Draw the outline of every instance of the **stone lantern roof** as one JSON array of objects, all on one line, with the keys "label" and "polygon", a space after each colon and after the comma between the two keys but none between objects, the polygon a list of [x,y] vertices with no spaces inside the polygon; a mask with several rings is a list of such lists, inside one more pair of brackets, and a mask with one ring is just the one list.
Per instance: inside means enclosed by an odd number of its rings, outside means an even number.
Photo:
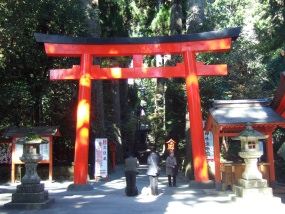
[{"label": "stone lantern roof", "polygon": [[240,140],[257,139],[267,139],[268,137],[268,135],[264,135],[257,131],[253,129],[250,123],[248,121],[246,129],[238,134],[237,136],[231,138],[234,140]]},{"label": "stone lantern roof", "polygon": [[33,130],[31,131],[25,136],[20,138],[15,141],[15,144],[48,144],[49,142],[48,140],[44,139],[43,139]]}]

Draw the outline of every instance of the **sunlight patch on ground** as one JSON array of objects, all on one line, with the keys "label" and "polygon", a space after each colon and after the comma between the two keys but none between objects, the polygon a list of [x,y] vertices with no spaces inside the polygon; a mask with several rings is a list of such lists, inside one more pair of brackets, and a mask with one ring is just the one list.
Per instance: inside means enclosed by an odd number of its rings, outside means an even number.
[{"label": "sunlight patch on ground", "polygon": [[65,196],[62,198],[67,199],[76,199],[83,198],[87,199],[98,198],[103,198],[107,196],[103,195],[73,195],[71,196]]},{"label": "sunlight patch on ground", "polygon": [[12,198],[12,194],[10,193],[1,193],[1,195],[0,206],[4,205],[6,203],[10,202]]},{"label": "sunlight patch on ground", "polygon": [[210,201],[219,202],[229,202],[230,200],[230,198],[228,197],[205,197],[203,198],[199,198],[198,202],[199,201],[202,202],[206,202],[210,200]]},{"label": "sunlight patch on ground", "polygon": [[190,201],[192,197],[193,198],[197,198],[193,195],[189,195],[179,194],[181,195],[176,195],[172,196],[173,200],[185,200],[185,198],[189,198]]},{"label": "sunlight patch on ground", "polygon": [[71,196],[66,196],[63,198],[70,199],[81,198],[84,196],[82,195],[73,195]]},{"label": "sunlight patch on ground", "polygon": [[157,198],[160,197],[161,194],[157,196],[150,196],[152,195],[144,196],[138,196],[136,199],[137,202],[142,203],[146,203],[153,202],[159,199]]}]

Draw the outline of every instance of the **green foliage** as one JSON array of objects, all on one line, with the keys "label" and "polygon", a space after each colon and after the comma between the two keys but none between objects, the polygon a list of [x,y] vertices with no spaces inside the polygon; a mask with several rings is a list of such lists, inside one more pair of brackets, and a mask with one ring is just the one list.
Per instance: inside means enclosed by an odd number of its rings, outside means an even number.
[{"label": "green foliage", "polygon": [[242,160],[242,158],[240,158],[238,154],[241,150],[241,145],[240,141],[230,141],[229,143],[229,147],[227,153],[224,154],[223,158],[224,158],[228,161],[230,161],[237,162]]},{"label": "green foliage", "polygon": [[131,37],[135,37],[148,36],[152,33],[150,28],[148,27],[150,26],[154,16],[156,9],[157,5],[155,0],[145,0],[147,1],[133,0],[135,1],[131,1],[130,6],[131,15],[131,19],[129,23],[129,34]]},{"label": "green foliage", "polygon": [[[264,87],[264,90],[272,89],[273,88],[275,92],[276,91],[279,84],[280,77],[280,73],[285,71],[285,57],[281,56],[280,54],[280,50],[277,50],[275,54],[273,54],[271,59],[270,59],[266,65],[268,79],[263,87]],[[273,94],[272,95],[273,97]]]},{"label": "green foliage", "polygon": [[170,9],[163,5],[164,6],[159,7],[159,9],[154,18],[152,22],[151,21],[150,29],[152,30],[153,34],[154,35],[165,36],[170,34]]},{"label": "green foliage", "polygon": [[284,20],[285,18],[285,8],[284,1],[276,0],[260,0],[260,6],[256,12],[256,16],[258,17],[258,22],[255,22],[255,28],[260,44],[257,49],[262,52],[265,56],[266,60],[270,59],[275,52],[277,50],[281,47],[285,46],[284,34],[285,24]]},{"label": "green foliage", "polygon": [[203,112],[205,116],[211,104],[211,99],[245,99],[273,97],[275,87],[271,87],[276,83],[268,74],[265,64],[265,54],[259,51],[261,46],[257,33],[260,30],[255,27],[262,23],[262,14],[269,13],[266,10],[261,13],[261,9],[267,8],[270,6],[264,2],[260,2],[253,0],[249,1],[245,0],[233,0],[229,1],[223,0],[217,0],[213,2],[209,0],[207,6],[206,20],[209,30],[216,30],[225,28],[229,28],[237,26],[241,26],[242,30],[241,34],[237,40],[233,42],[231,50],[225,53],[209,54],[200,54],[197,59],[206,63],[205,64],[228,64],[228,75],[223,77],[204,77],[200,78],[200,84]]},{"label": "green foliage", "polygon": [[100,15],[101,33],[101,37],[127,37],[128,33],[127,29],[130,13],[128,2],[129,1],[118,0],[120,1],[113,0],[109,0],[107,1],[100,1],[99,4],[99,10],[101,11]]},{"label": "green foliage", "polygon": [[123,123],[121,128],[122,128],[124,134],[123,143],[124,141],[123,146],[125,147],[125,151],[134,151],[135,138],[136,130],[137,121],[137,117],[134,116],[136,115],[130,115],[131,117],[132,118],[125,123]]},{"label": "green foliage", "polygon": [[[16,125],[40,124],[44,123],[42,112],[45,111],[42,104],[49,105],[48,102],[55,102],[46,95],[55,89],[51,88],[52,85],[48,78],[48,69],[53,67],[53,61],[46,56],[42,46],[37,44],[33,36],[34,32],[74,35],[83,35],[85,26],[81,5],[74,1],[67,0],[61,1],[50,0],[48,1],[2,1],[1,8],[2,13],[1,18],[1,29],[0,33],[2,38],[0,49],[3,55],[1,59],[3,65],[0,71],[1,81],[0,85],[1,91],[7,91],[7,93],[1,93],[1,98],[4,103],[11,103],[9,108],[3,106],[2,110],[11,112],[8,123]],[[11,102],[10,97],[14,97],[15,105]]]},{"label": "green foliage", "polygon": [[129,5],[130,9],[130,15],[131,19],[129,21],[129,34],[131,37],[152,36],[156,36],[169,35],[170,29],[169,30],[170,18],[170,9],[172,2],[167,0],[166,1],[148,0],[140,1],[142,0],[132,0]]},{"label": "green foliage", "polygon": [[[20,126],[60,125],[61,137],[55,140],[58,146],[69,142],[71,148],[74,143],[75,135],[76,109],[77,99],[77,84],[73,81],[50,82],[49,78],[49,69],[54,68],[67,68],[74,64],[78,64],[79,59],[53,59],[46,56],[43,45],[36,43],[34,36],[34,32],[57,34],[72,36],[82,36],[86,35],[85,30],[87,27],[85,15],[80,1],[72,0],[41,0],[37,1],[27,0],[28,1],[3,0],[0,4],[1,15],[0,18],[0,36],[1,40],[0,47],[0,100],[1,98],[0,109],[2,113],[0,116],[1,127]],[[57,148],[62,151],[64,147]]]},{"label": "green foliage", "polygon": [[[34,38],[34,32],[75,36],[99,35],[101,31],[101,37],[146,36],[170,35],[171,11],[173,3],[180,3],[182,7],[184,28],[188,14],[187,9],[189,1],[151,0],[105,0],[99,1],[99,12],[92,7],[83,9],[81,1],[71,0],[49,0],[27,1],[1,0],[0,5],[1,14],[0,19],[0,92],[1,128],[13,125],[60,125],[62,137],[58,145],[73,147],[75,129],[77,98],[77,80],[71,81],[50,82],[49,77],[49,69],[54,68],[67,68],[80,63],[79,59],[61,58],[53,58],[47,57],[41,44],[37,44]],[[226,53],[210,53],[197,55],[197,60],[209,64],[228,64],[228,75],[221,77],[199,77],[203,117],[207,117],[208,109],[212,106],[211,99],[242,99],[272,97],[278,84],[280,72],[284,71],[285,65],[285,58],[280,56],[280,49],[284,49],[285,45],[284,34],[285,25],[284,21],[285,11],[284,2],[277,0],[208,0],[206,6],[201,30],[206,31],[242,26],[242,33],[237,41],[233,41],[231,50]],[[135,110],[143,103],[151,124],[155,124],[155,138],[160,142],[164,142],[165,138],[170,137],[179,142],[179,148],[183,148],[185,143],[185,125],[186,101],[185,82],[181,79],[163,80],[163,87],[167,88],[165,95],[166,103],[156,107],[157,95],[164,96],[164,90],[158,91],[157,83],[162,80],[148,79],[141,79],[137,85],[128,88],[127,96],[120,88],[120,96],[128,98],[120,106],[126,105],[124,112],[120,114],[122,121],[121,129],[114,121],[114,113],[117,109],[112,104],[115,91],[109,85],[109,81],[105,81],[104,100],[106,115],[106,130],[111,130],[108,134],[112,139],[120,131],[124,141],[130,143],[134,141],[135,117]],[[86,16],[93,16],[100,19],[100,29],[91,28]],[[123,67],[128,67],[130,58],[123,57],[115,60]],[[181,56],[172,56],[173,60],[168,64],[173,65],[183,60]],[[144,60],[148,65],[154,66],[156,59],[152,56]],[[108,60],[102,59],[101,67],[110,67]],[[142,92],[137,89],[142,86],[146,89]],[[125,83],[120,81],[120,87]],[[165,116],[163,110],[165,106],[166,112]],[[186,28],[181,32],[187,32]]]},{"label": "green foliage", "polygon": [[166,128],[167,138],[171,138],[177,142],[183,141],[184,143],[183,139],[185,139],[185,127],[186,105],[186,101],[185,80],[180,78],[174,78],[176,79],[171,79],[168,81],[167,88],[166,93],[165,91],[166,102],[165,106],[166,110],[165,120],[166,124]]}]

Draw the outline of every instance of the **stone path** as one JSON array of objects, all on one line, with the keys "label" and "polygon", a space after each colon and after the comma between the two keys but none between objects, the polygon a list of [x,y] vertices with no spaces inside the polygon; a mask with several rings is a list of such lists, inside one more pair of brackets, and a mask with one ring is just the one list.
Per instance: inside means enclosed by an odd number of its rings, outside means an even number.
[{"label": "stone path", "polygon": [[[178,187],[167,187],[167,178],[163,172],[159,179],[159,196],[148,196],[140,193],[137,197],[127,197],[124,192],[125,184],[125,179],[122,165],[117,165],[115,173],[110,174],[107,182],[105,178],[102,178],[98,181],[88,181],[93,186],[93,190],[89,191],[67,191],[67,187],[73,182],[45,182],[45,189],[49,191],[49,197],[55,199],[55,203],[48,208],[43,210],[18,210],[4,209],[4,204],[10,202],[12,194],[18,184],[6,184],[0,185],[0,214],[7,214],[36,213],[49,214],[53,213],[60,214],[68,214],[77,213],[92,214],[96,213],[113,214],[162,214],[207,213],[219,213],[224,212],[233,214],[252,211],[258,213],[269,213],[277,209],[281,211],[285,211],[285,204],[281,203],[277,205],[265,204],[260,204],[257,206],[251,206],[251,204],[243,204],[232,202],[231,199],[233,192],[229,191],[216,191],[213,189],[204,190],[200,189],[190,189],[188,180],[183,175],[179,174],[177,180]],[[147,166],[141,164],[140,169],[140,173],[137,178],[137,186],[140,191],[149,185],[149,179],[145,174]],[[282,186],[278,193],[280,198],[284,194]]]}]

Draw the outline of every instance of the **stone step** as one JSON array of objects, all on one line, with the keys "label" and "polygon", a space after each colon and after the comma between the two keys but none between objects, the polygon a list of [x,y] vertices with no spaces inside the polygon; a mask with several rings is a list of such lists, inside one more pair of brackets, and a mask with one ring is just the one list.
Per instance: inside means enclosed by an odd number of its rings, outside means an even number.
[{"label": "stone step", "polygon": [[244,188],[264,188],[268,187],[267,182],[267,180],[265,179],[249,180],[243,179],[239,179],[238,182],[238,186],[240,186]]},{"label": "stone step", "polygon": [[280,205],[282,204],[281,199],[280,197],[260,196],[255,196],[251,198],[243,198],[235,196],[232,196],[231,199],[233,202],[240,203],[240,204],[252,207],[256,206],[258,207],[263,206],[268,207],[269,203],[271,205]]},{"label": "stone step", "polygon": [[12,194],[12,203],[41,203],[47,200],[48,198],[48,191],[42,191],[44,192],[36,193],[16,193]]},{"label": "stone step", "polygon": [[273,193],[272,188],[267,187],[261,188],[244,188],[239,186],[235,186],[235,193],[237,197],[246,198],[247,198],[264,197],[273,197]]}]

